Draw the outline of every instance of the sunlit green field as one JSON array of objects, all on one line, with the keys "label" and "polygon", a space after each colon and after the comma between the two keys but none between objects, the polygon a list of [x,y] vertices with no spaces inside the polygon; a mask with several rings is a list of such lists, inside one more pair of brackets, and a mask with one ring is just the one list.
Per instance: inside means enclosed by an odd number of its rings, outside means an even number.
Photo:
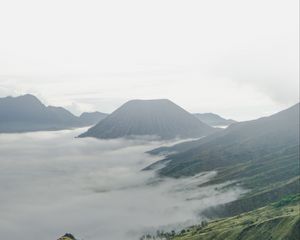
[{"label": "sunlit green field", "polygon": [[210,222],[205,226],[201,225],[192,227],[184,230],[173,238],[173,240],[225,240],[267,240],[271,239],[278,240],[296,240],[300,239],[300,209],[299,207],[300,199],[299,195],[293,195],[285,198],[278,202],[256,210],[229,218],[222,219]]}]

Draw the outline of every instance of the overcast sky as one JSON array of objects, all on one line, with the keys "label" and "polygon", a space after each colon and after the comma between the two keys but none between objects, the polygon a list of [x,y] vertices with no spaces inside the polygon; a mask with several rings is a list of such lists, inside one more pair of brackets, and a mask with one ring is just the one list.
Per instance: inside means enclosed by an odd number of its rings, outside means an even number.
[{"label": "overcast sky", "polygon": [[109,113],[129,99],[138,98],[146,99],[159,98],[168,98],[192,112],[215,112],[237,120],[249,119],[269,114],[293,104],[299,101],[298,77],[299,49],[299,5],[298,0],[205,0],[201,1],[177,0],[126,1],[54,0],[22,0],[0,0],[0,96],[15,95],[27,93],[35,94],[46,104],[63,106],[77,114],[83,111],[97,110]]}]

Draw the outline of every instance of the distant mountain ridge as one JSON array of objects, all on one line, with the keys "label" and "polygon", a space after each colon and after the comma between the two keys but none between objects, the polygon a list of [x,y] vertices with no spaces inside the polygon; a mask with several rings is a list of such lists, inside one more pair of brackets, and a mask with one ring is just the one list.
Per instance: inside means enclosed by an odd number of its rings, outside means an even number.
[{"label": "distant mountain ridge", "polygon": [[237,122],[234,120],[230,119],[226,119],[216,114],[212,113],[195,113],[194,115],[200,120],[205,123],[213,127],[220,126],[229,126],[231,124]]},{"label": "distant mountain ridge", "polygon": [[58,130],[77,127],[89,126],[95,124],[104,118],[106,115],[102,113],[86,113],[78,117],[62,107],[46,106],[36,97],[29,94],[20,96],[0,98],[0,132],[4,133],[49,130]]},{"label": "distant mountain ridge", "polygon": [[87,126],[95,125],[96,124],[101,120],[108,116],[108,114],[96,111],[94,112],[83,112],[79,117],[79,121],[83,123]]},{"label": "distant mountain ridge", "polygon": [[144,170],[158,168],[158,172],[159,176],[175,177],[175,178],[192,175],[207,171],[217,171],[217,175],[204,186],[223,183],[228,181],[232,182],[232,186],[237,186],[245,188],[249,191],[239,199],[227,204],[210,209],[203,213],[209,218],[231,216],[253,210],[264,206],[285,196],[299,193],[300,184],[299,153],[300,149],[299,144],[299,103],[287,109],[267,117],[245,122],[235,123],[223,130],[198,140],[183,143],[170,147],[166,147],[153,150],[149,153],[156,154],[169,154],[164,159],[149,166]]},{"label": "distant mountain ridge", "polygon": [[204,123],[203,123],[194,116],[169,100],[165,99],[160,99],[156,100],[132,100],[124,104],[102,121],[78,137],[92,137],[106,139],[127,137],[134,136],[144,136],[146,135],[157,136],[163,139],[170,139],[178,137],[181,138],[195,138],[210,134],[216,130]]},{"label": "distant mountain ridge", "polygon": [[[223,166],[228,163],[245,161],[259,155],[275,151],[280,147],[299,145],[299,103],[289,108],[271,116],[249,121],[236,123],[228,127],[228,128],[196,141],[186,142],[170,147],[153,150],[152,153],[157,154],[163,152],[178,152],[169,156],[165,160],[171,160],[165,169],[161,169],[162,173],[173,175],[181,174],[186,175],[200,171],[204,171]],[[181,167],[176,171],[172,171],[173,166],[179,164]],[[193,163],[193,168],[189,165]]]}]

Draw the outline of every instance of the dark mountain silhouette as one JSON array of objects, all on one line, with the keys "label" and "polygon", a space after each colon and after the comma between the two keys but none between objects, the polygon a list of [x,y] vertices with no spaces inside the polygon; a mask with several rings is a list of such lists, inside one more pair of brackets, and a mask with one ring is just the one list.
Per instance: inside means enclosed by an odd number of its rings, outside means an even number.
[{"label": "dark mountain silhouette", "polygon": [[200,120],[208,125],[215,127],[216,126],[226,126],[231,125],[231,124],[236,122],[235,120],[222,118],[222,117],[216,114],[212,113],[195,113],[194,115]]},{"label": "dark mountain silhouette", "polygon": [[230,182],[232,187],[235,186],[242,187],[248,190],[242,197],[230,203],[206,210],[203,214],[209,218],[220,217],[228,217],[257,209],[288,196],[299,195],[300,182],[299,155],[299,103],[287,109],[269,117],[260,118],[256,120],[238,123],[233,124],[226,129],[196,141],[187,142],[170,147],[161,148],[151,151],[152,154],[164,153],[169,152],[169,156],[145,169],[149,169],[158,168],[159,176],[178,177],[193,175],[198,173],[212,170],[217,172],[216,176],[203,185],[205,186],[219,184],[226,182]]},{"label": "dark mountain silhouette", "polygon": [[154,135],[164,139],[169,139],[178,137],[183,138],[190,138],[199,137],[210,134],[215,130],[211,127],[203,123],[194,116],[172,102],[171,101],[162,99],[163,100],[134,100],[127,102],[98,124],[93,127],[79,137],[93,137],[106,139],[115,138],[146,135]]},{"label": "dark mountain silhouette", "polygon": [[46,130],[56,130],[79,127],[88,126],[94,124],[98,122],[103,118],[101,114],[98,114],[99,120],[96,121],[94,113],[93,115],[86,114],[82,114],[83,117],[78,117],[74,115],[62,107],[46,106],[37,98],[32,95],[28,94],[23,96],[15,97],[10,97],[0,98],[0,132],[4,133],[17,132],[35,131]]},{"label": "dark mountain silhouette", "polygon": [[87,126],[94,125],[98,123],[102,120],[108,116],[108,114],[96,111],[97,112],[86,112],[82,113],[79,117],[80,122],[86,125]]},{"label": "dark mountain silhouette", "polygon": [[164,152],[178,152],[167,157],[163,162],[168,162],[167,166],[160,170],[161,174],[174,176],[189,175],[202,171],[211,170],[220,167],[225,167],[233,164],[246,162],[291,146],[299,145],[299,103],[288,109],[268,117],[265,117],[255,120],[237,123],[233,124],[226,129],[199,140],[195,141],[182,143],[169,148],[159,148],[150,152],[156,154]]}]

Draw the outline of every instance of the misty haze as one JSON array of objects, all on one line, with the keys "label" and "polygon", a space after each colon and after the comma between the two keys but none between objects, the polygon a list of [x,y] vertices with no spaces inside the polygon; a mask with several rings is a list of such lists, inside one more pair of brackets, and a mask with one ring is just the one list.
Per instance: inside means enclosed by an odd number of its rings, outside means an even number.
[{"label": "misty haze", "polygon": [[145,140],[126,140],[122,139],[114,140],[78,139],[74,138],[85,129],[53,132],[45,132],[4,135],[0,135],[1,153],[0,173],[1,205],[1,215],[0,228],[1,236],[6,239],[22,239],[26,240],[35,239],[35,236],[42,236],[46,240],[55,239],[64,232],[69,231],[85,239],[98,240],[100,235],[105,239],[137,239],[145,232],[155,233],[157,229],[163,229],[170,230],[182,228],[202,219],[201,211],[211,206],[228,202],[234,200],[245,191],[240,188],[223,189],[228,183],[214,185],[209,187],[197,188],[198,184],[206,182],[216,174],[212,171],[189,178],[157,180],[155,172],[151,171],[146,172],[139,170],[160,159],[144,153],[160,145],[164,142],[149,142]]},{"label": "misty haze", "polygon": [[208,1],[188,0],[112,0],[108,1],[56,0],[49,1],[33,0],[0,1],[0,240],[300,240],[300,210],[299,35],[299,0],[218,0]]}]

